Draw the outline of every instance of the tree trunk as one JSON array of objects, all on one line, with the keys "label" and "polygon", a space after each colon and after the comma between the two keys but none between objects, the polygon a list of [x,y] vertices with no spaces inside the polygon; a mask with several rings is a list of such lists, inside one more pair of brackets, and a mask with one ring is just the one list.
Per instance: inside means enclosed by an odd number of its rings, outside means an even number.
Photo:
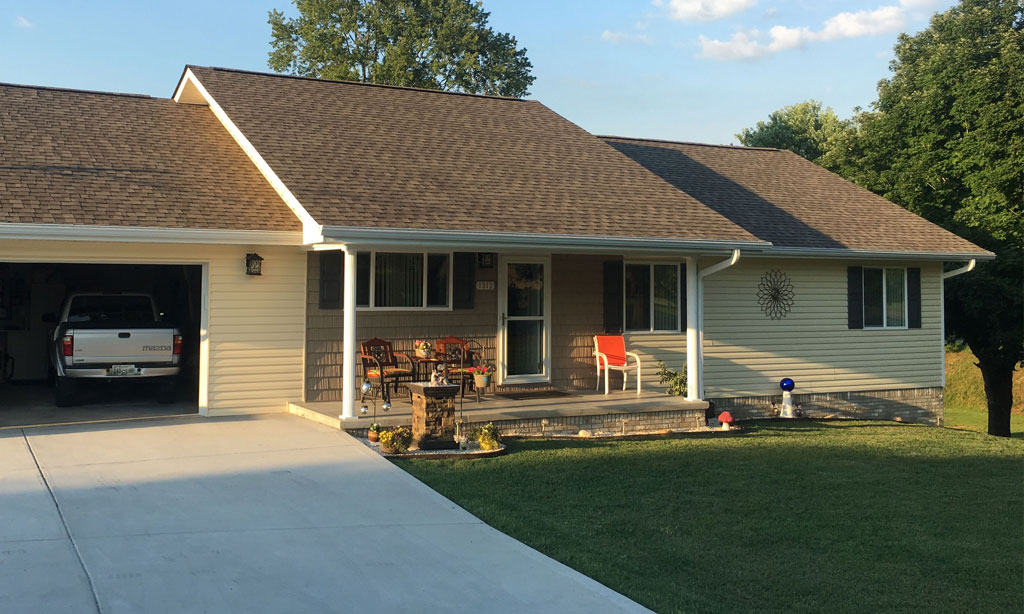
[{"label": "tree trunk", "polygon": [[1010,437],[1010,414],[1012,406],[1012,383],[1015,364],[1006,365],[1005,361],[993,360],[984,360],[979,358],[978,366],[982,374],[988,409],[988,433],[995,436]]}]

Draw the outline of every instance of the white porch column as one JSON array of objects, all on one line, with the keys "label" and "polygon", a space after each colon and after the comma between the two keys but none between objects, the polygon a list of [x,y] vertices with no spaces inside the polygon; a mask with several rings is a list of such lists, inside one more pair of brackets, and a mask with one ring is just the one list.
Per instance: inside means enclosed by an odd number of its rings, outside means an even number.
[{"label": "white porch column", "polygon": [[701,394],[699,376],[699,357],[702,350],[701,345],[701,332],[698,311],[699,302],[698,287],[699,281],[696,256],[686,257],[686,338],[687,400],[699,400]]},{"label": "white porch column", "polygon": [[355,418],[356,362],[356,252],[354,247],[346,246],[344,253],[343,308],[343,326],[342,413],[341,418]]}]

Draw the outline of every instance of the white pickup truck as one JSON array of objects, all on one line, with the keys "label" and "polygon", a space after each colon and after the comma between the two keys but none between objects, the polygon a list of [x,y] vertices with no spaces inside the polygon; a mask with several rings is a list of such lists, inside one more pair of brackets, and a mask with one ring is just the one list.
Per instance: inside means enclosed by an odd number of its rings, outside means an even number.
[{"label": "white pickup truck", "polygon": [[144,294],[112,293],[76,293],[68,296],[59,315],[52,339],[51,359],[56,375],[55,390],[56,404],[62,407],[74,404],[78,399],[77,383],[84,378],[119,380],[142,378],[158,378],[157,395],[160,402],[168,403],[174,400],[183,340],[180,330],[161,322],[152,296]]}]

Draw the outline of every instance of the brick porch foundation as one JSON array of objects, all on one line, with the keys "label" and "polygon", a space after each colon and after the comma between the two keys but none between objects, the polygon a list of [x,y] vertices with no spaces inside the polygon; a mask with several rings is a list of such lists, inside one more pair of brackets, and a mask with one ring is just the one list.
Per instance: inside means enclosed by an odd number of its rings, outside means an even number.
[{"label": "brick porch foundation", "polygon": [[[943,426],[943,387],[924,388],[872,391],[861,391],[803,394],[793,394],[794,402],[799,405],[804,416],[815,418],[838,418],[894,420]],[[768,396],[723,398],[710,399],[714,404],[714,413],[729,410],[738,420],[773,417],[773,404],[780,404],[782,398],[780,394]]]}]

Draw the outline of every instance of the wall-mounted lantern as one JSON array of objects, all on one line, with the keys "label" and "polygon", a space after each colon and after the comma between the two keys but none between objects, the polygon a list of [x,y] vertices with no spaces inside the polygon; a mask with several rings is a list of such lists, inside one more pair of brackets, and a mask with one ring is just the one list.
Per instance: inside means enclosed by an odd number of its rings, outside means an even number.
[{"label": "wall-mounted lantern", "polygon": [[246,256],[246,275],[254,275],[259,276],[262,272],[262,262],[264,259],[256,253],[248,253]]}]

